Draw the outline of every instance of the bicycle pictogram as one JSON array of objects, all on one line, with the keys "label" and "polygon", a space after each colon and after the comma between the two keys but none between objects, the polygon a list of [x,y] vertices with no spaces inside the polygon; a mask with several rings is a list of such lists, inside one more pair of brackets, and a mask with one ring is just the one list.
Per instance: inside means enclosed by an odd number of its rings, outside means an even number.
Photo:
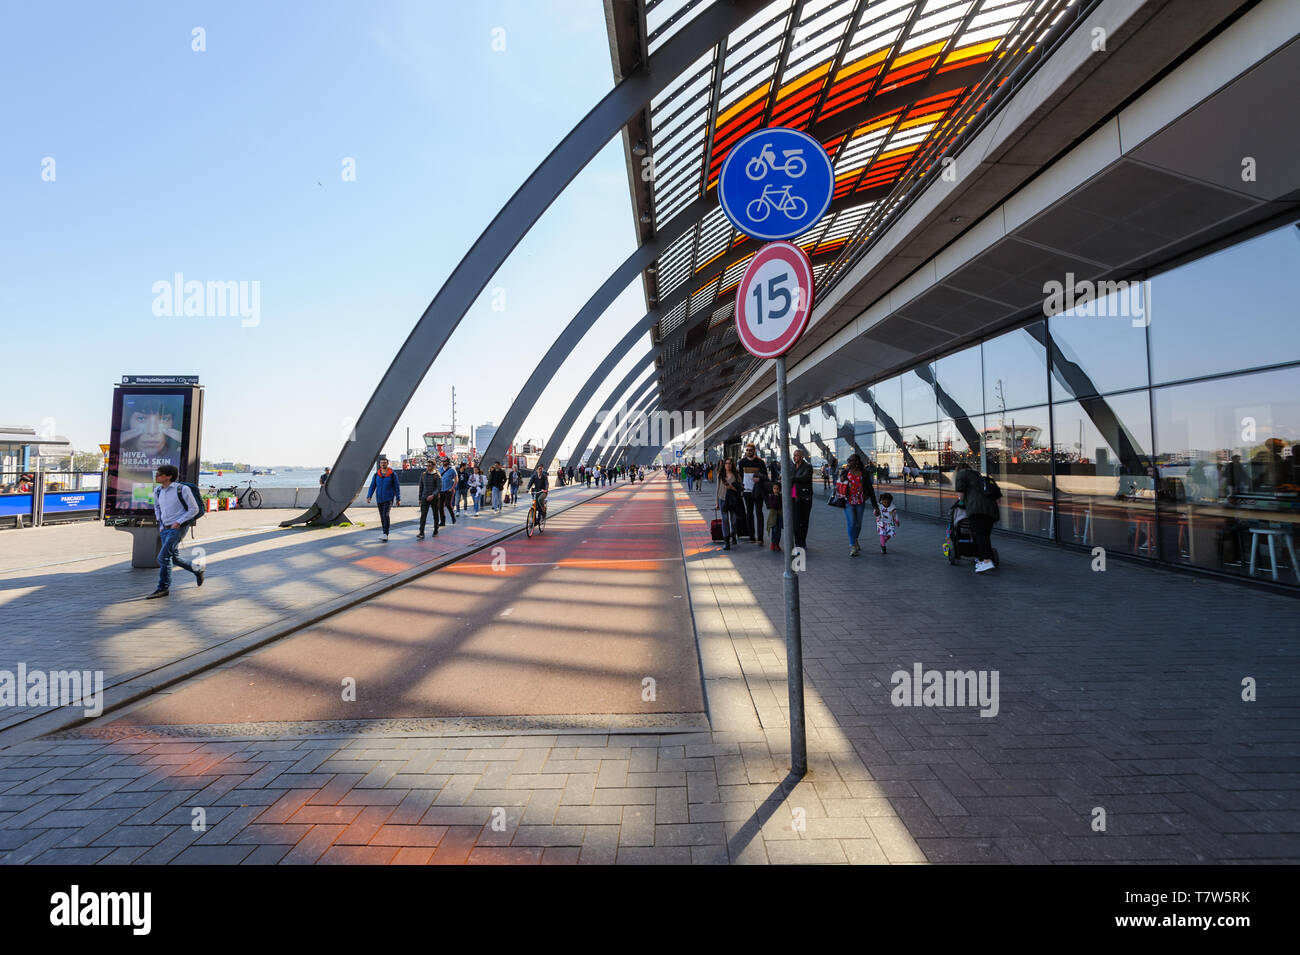
[{"label": "bicycle pictogram", "polygon": [[761,222],[767,219],[773,209],[782,212],[791,220],[801,220],[808,212],[807,201],[800,197],[792,195],[790,184],[778,190],[770,184],[766,184],[761,195],[750,202],[746,207],[746,213],[753,222]]},{"label": "bicycle pictogram", "polygon": [[778,166],[775,153],[770,143],[763,146],[759,154],[746,164],[745,171],[749,179],[756,181],[763,179],[770,170],[785,172],[789,178],[796,179],[802,176],[807,168],[807,163],[802,157],[803,149],[788,149],[781,151],[786,161]]}]

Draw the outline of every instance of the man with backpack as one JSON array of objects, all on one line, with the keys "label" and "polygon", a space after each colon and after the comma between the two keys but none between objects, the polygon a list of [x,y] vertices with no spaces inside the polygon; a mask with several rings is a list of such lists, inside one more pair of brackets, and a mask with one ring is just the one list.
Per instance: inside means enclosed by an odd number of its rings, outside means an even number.
[{"label": "man with backpack", "polygon": [[158,467],[154,478],[160,486],[155,489],[153,500],[154,513],[160,528],[161,547],[158,556],[160,574],[157,589],[145,599],[168,597],[171,583],[171,566],[173,562],[195,575],[198,586],[203,586],[206,572],[179,556],[178,545],[192,521],[197,520],[202,512],[202,506],[191,485],[179,482],[179,470],[175,465],[165,464]]},{"label": "man with backpack", "polygon": [[442,483],[441,475],[436,471],[436,462],[430,456],[426,462],[426,471],[420,475],[417,491],[417,497],[420,509],[420,520],[417,540],[425,539],[426,521],[431,510],[433,515],[433,536],[437,536],[439,525],[439,511],[441,507]]}]

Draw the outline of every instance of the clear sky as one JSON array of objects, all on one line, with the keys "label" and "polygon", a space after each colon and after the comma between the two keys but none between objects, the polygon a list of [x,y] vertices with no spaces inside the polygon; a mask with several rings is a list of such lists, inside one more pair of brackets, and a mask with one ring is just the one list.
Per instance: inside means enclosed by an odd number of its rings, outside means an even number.
[{"label": "clear sky", "polygon": [[[0,381],[0,425],[52,426],[82,451],[109,440],[111,387],[124,374],[198,374],[206,388],[203,456],[270,464],[332,463],[347,430],[419,316],[484,226],[567,131],[613,86],[601,0],[382,1],[373,3],[150,2],[5,5],[0,33],[0,210],[0,305],[10,344]],[[492,281],[434,364],[384,449],[391,454],[451,421],[451,387],[456,386],[458,428],[500,420],[550,341],[636,243],[622,149],[616,139],[579,175]],[[544,440],[590,372],[646,306],[635,281],[584,340],[526,422],[519,439]],[[155,286],[179,273],[188,281],[260,282],[258,323],[227,316],[155,317]],[[615,384],[649,345],[649,337],[608,380]],[[569,441],[606,397],[602,391],[583,414]],[[355,182],[342,179],[347,158],[355,159]],[[193,51],[195,27],[203,28],[205,51]]]}]

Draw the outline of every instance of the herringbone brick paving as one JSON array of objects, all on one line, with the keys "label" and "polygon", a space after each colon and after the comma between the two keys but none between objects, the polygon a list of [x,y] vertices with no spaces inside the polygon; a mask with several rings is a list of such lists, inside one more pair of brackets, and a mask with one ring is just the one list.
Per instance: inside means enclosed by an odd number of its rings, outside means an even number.
[{"label": "herringbone brick paving", "polygon": [[[745,543],[725,554],[707,543],[707,498],[674,485],[713,731],[684,734],[264,737],[189,739],[145,735],[116,740],[48,738],[0,750],[0,854],[5,862],[240,864],[364,863],[447,864],[1078,862],[1271,862],[1300,860],[1300,717],[1290,598],[1117,561],[1095,574],[1090,556],[999,536],[1002,567],[981,577],[943,562],[938,523],[908,518],[888,554],[848,559],[840,515],[818,502],[801,587],[810,771],[802,781],[789,780],[780,556]],[[919,662],[926,668],[1000,671],[1000,709],[994,718],[959,707],[895,707],[890,676]],[[1257,680],[1258,701],[1242,701],[1242,679]],[[1106,811],[1106,831],[1093,831],[1097,808]],[[193,829],[196,808],[205,811],[205,829]]]}]

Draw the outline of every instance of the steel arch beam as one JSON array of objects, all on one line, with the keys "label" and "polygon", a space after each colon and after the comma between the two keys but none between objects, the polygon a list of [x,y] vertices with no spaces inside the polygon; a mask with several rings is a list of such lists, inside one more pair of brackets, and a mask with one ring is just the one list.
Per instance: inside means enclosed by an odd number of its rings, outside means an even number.
[{"label": "steel arch beam", "polygon": [[627,414],[606,437],[598,453],[602,455],[600,462],[602,466],[607,464],[612,450],[617,447],[629,431],[636,416],[640,414],[645,404],[658,396],[659,390],[657,379],[650,377],[629,402]]},{"label": "steel arch beam", "polygon": [[[632,435],[635,433],[634,429],[630,429],[623,435],[622,442],[617,447],[609,463],[613,465],[617,465],[628,457],[632,447],[631,442]],[[642,420],[648,420],[662,406],[662,396],[656,394],[653,399],[640,415]],[[639,423],[633,427],[639,427]]]},{"label": "steel arch beam", "polygon": [[[625,356],[640,337],[648,331],[655,313],[651,313],[626,333],[592,374],[567,409],[544,446],[540,461],[547,467],[558,453],[561,442],[571,429],[578,415],[594,395],[599,386]],[[652,348],[642,361],[638,362],[610,397],[616,398],[633,383],[635,373],[644,371],[646,365],[653,361],[656,351]],[[600,420],[595,420],[575,449],[578,455],[584,454]]]},{"label": "steel arch beam", "polygon": [[[610,394],[611,404],[619,398],[654,361],[655,353],[653,347],[644,357],[631,368],[625,377]],[[598,428],[604,419],[598,411],[574,447],[578,457],[588,456],[586,463],[592,463],[591,458],[595,455],[591,444]],[[585,406],[586,401],[575,401],[565,416],[575,416]],[[553,458],[556,450],[543,450],[543,456],[549,455]],[[602,409],[607,413],[611,409]],[[592,384],[589,379],[588,387]]]},{"label": "steel arch beam", "polygon": [[602,432],[596,439],[589,461],[598,459],[616,444],[626,430],[629,422],[641,403],[657,390],[657,380],[653,376],[646,379],[622,404],[625,413],[620,417],[616,408],[604,420],[613,421],[613,425]]},{"label": "steel arch beam", "polygon": [[764,0],[731,0],[711,5],[664,43],[645,65],[623,79],[562,140],[501,209],[442,286],[408,336],[358,418],[350,439],[345,443],[312,508],[297,517],[281,523],[283,527],[297,523],[330,524],[340,518],[362,484],[371,465],[436,358],[473,303],[514,248],[568,184],[630,119],[707,51],[760,8]]},{"label": "steel arch beam", "polygon": [[[655,261],[668,245],[680,236],[674,227],[691,226],[714,204],[705,199],[698,199],[679,213],[649,241],[639,247],[611,274],[558,336],[527,380],[508,410],[482,457],[486,461],[502,460],[506,449],[512,444],[527,416],[555,375],[588,331],[604,314],[613,302],[643,269]],[[638,337],[652,329],[661,312],[672,309],[687,292],[687,282],[683,287],[642,318],[629,333]],[[592,374],[601,377],[613,368],[606,369],[607,360]],[[574,419],[585,403],[585,399],[576,409],[571,408]]]},{"label": "steel arch beam", "polygon": [[615,457],[626,447],[638,420],[642,419],[648,407],[656,407],[661,399],[657,379],[651,379],[650,387],[629,413],[623,427],[619,429],[618,436],[606,445],[604,455],[601,460],[601,466],[609,466]]}]

